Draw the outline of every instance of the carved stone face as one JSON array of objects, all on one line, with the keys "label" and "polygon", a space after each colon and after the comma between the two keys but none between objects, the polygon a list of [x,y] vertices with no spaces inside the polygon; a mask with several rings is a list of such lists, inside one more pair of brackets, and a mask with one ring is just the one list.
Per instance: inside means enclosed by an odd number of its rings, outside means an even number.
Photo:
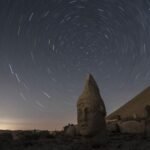
[{"label": "carved stone face", "polygon": [[81,102],[83,103],[79,103],[77,107],[78,115],[78,119],[79,131],[81,135],[86,136],[92,136],[97,134],[104,128],[105,124],[104,117],[100,109],[102,109],[97,107],[98,106],[93,106],[89,103],[85,103]]}]

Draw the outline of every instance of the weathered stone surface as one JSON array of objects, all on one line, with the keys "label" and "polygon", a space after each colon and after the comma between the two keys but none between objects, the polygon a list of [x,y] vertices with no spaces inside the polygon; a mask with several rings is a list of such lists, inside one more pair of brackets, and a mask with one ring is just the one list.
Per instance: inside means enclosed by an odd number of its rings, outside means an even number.
[{"label": "weathered stone surface", "polygon": [[93,77],[89,74],[87,77],[84,89],[81,95],[78,100],[77,105],[78,114],[77,118],[78,122],[79,131],[82,136],[88,137],[92,137],[100,135],[102,135],[98,137],[104,138],[103,137],[106,133],[106,126],[105,119],[106,111],[104,103],[100,95],[98,86],[97,85]]},{"label": "weathered stone surface", "polygon": [[112,132],[120,132],[120,130],[117,122],[110,122],[108,123],[107,124],[107,131]]},{"label": "weathered stone surface", "polygon": [[145,108],[146,118],[149,118],[150,120],[150,105],[146,105]]},{"label": "weathered stone surface", "polygon": [[80,135],[79,128],[79,126],[77,125],[75,125],[76,133],[77,136]]},{"label": "weathered stone surface", "polygon": [[74,125],[69,125],[71,126],[68,126],[67,130],[66,128],[65,134],[69,136],[76,136],[76,129]]},{"label": "weathered stone surface", "polygon": [[145,122],[145,131],[148,136],[150,136],[150,119],[147,119]]},{"label": "weathered stone surface", "polygon": [[120,132],[123,133],[144,133],[145,131],[145,122],[143,121],[130,120],[130,121],[121,122],[118,124],[120,129]]}]

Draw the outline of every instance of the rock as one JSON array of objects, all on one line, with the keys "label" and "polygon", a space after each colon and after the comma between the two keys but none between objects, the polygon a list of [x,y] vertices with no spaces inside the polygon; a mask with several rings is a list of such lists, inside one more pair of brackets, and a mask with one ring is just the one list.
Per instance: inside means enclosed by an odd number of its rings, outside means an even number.
[{"label": "rock", "polygon": [[134,133],[132,134],[137,133],[144,133],[145,131],[145,122],[143,121],[130,120],[130,121],[121,122],[118,124],[120,129],[120,132],[123,133],[132,133],[130,134]]},{"label": "rock", "polygon": [[70,127],[69,125],[65,132],[66,135],[70,136],[74,137],[72,136],[76,136],[76,129],[74,125],[70,125]]},{"label": "rock", "polygon": [[120,130],[117,122],[109,122],[111,123],[107,123],[107,131],[112,132],[120,132]]},{"label": "rock", "polygon": [[150,105],[147,105],[145,106],[146,118],[150,118]]},{"label": "rock", "polygon": [[145,122],[145,131],[148,136],[150,136],[150,119],[147,119]]}]

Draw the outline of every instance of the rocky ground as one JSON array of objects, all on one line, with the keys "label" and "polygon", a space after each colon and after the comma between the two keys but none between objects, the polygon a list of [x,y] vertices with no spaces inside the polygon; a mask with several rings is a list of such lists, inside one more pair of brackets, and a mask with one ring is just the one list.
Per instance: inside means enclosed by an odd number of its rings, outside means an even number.
[{"label": "rocky ground", "polygon": [[127,134],[115,133],[111,133],[108,135],[108,139],[106,143],[104,144],[98,145],[94,145],[90,143],[84,143],[86,142],[82,140],[81,137],[74,137],[74,138],[62,135],[49,136],[49,137],[41,139],[34,136],[33,137],[23,138],[15,140],[8,138],[1,138],[0,141],[0,150],[150,150],[150,137],[143,134]]}]

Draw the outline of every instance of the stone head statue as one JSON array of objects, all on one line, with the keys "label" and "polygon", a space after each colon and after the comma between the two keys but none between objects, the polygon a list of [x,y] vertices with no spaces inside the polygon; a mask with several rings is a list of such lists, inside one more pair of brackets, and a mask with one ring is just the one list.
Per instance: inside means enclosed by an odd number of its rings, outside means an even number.
[{"label": "stone head statue", "polygon": [[94,136],[98,134],[101,134],[106,129],[105,118],[106,112],[105,108],[104,103],[100,95],[98,87],[92,75],[88,74],[85,85],[84,89],[78,100],[77,105],[77,118],[79,131],[82,136]]}]

